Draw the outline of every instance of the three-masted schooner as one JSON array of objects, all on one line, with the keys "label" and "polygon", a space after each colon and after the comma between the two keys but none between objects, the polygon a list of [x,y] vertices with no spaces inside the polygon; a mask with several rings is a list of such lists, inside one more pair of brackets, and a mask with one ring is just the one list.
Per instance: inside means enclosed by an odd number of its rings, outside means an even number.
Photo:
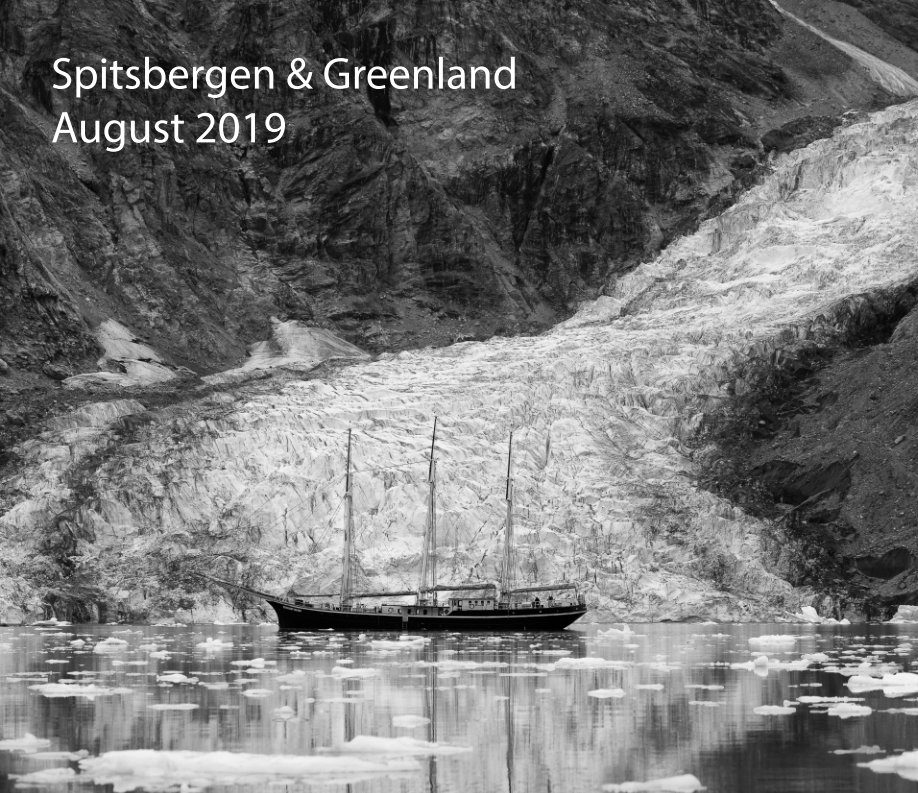
[{"label": "three-masted schooner", "polygon": [[[417,630],[478,631],[553,631],[565,628],[587,612],[585,602],[572,583],[512,588],[513,528],[512,432],[510,438],[506,486],[506,513],[504,547],[499,584],[488,582],[469,584],[439,584],[437,578],[436,491],[436,423],[435,418],[428,473],[428,514],[417,590],[357,593],[353,591],[352,568],[354,536],[351,460],[351,431],[348,432],[347,465],[344,500],[345,514],[341,590],[336,596],[324,594],[277,597],[254,591],[276,610],[280,629],[286,631],[305,631],[327,629],[346,631],[386,630],[391,631]],[[362,601],[414,595],[415,604],[387,603],[369,605]],[[572,596],[557,599],[552,593],[544,601],[536,593],[573,592]],[[436,595],[441,592],[453,593],[443,604]],[[457,592],[474,593],[467,596],[455,596]]]}]

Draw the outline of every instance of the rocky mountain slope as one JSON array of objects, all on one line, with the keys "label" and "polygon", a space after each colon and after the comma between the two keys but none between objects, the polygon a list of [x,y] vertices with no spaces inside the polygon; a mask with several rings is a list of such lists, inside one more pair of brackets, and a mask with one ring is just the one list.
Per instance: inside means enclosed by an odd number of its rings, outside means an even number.
[{"label": "rocky mountain slope", "polygon": [[[798,131],[826,131],[818,119],[892,100],[859,66],[761,0],[748,3],[580,0],[574,3],[423,3],[249,1],[103,0],[50,7],[34,0],[10,0],[0,12],[0,167],[2,174],[3,360],[28,384],[91,368],[98,353],[97,329],[107,318],[120,322],[172,364],[208,372],[241,360],[248,344],[269,337],[269,317],[322,324],[374,351],[545,327],[707,215],[725,207],[754,174],[765,134],[796,120]],[[302,54],[314,68],[335,55],[370,63],[422,64],[441,54],[451,63],[500,64],[513,53],[521,63],[520,88],[510,97],[496,93],[461,93],[237,92],[216,103],[197,95],[100,92],[79,101],[51,88],[53,59],[64,55],[86,64],[105,57],[132,64],[151,54],[165,64],[284,64]],[[205,109],[285,113],[292,131],[278,145],[136,147],[115,155],[94,146],[48,145],[49,131],[64,108],[80,119],[191,116]]]},{"label": "rocky mountain slope", "polygon": [[[843,205],[851,179],[870,195],[910,194],[904,133],[914,131],[910,109],[845,129],[831,142],[783,163],[742,204],[626,277],[635,266],[728,205],[770,167],[769,158],[831,134],[845,114],[904,100],[918,71],[906,30],[875,24],[867,11],[846,27],[839,3],[802,4],[714,0],[545,3],[271,2],[108,0],[48,7],[34,0],[11,0],[0,8],[0,451],[7,601],[27,610],[43,599],[80,618],[119,608],[134,615],[207,602],[182,559],[243,567],[263,585],[288,584],[294,572],[326,587],[334,580],[336,499],[341,447],[332,429],[363,428],[365,579],[383,585],[402,581],[415,563],[421,486],[402,466],[417,466],[431,414],[450,412],[454,436],[443,447],[455,468],[445,492],[456,576],[486,576],[499,533],[496,479],[500,445],[510,427],[526,427],[518,473],[532,528],[523,575],[572,575],[593,584],[595,601],[624,616],[765,616],[800,599],[781,576],[807,585],[796,548],[762,521],[695,483],[718,452],[693,448],[701,414],[726,412],[733,369],[772,349],[781,327],[807,325],[812,314],[858,291],[897,284],[909,273],[887,228],[905,209],[891,199]],[[494,93],[237,93],[216,104],[196,95],[100,93],[83,102],[49,89],[54,58],[139,60],[152,52],[164,64],[281,64],[303,55],[313,67],[339,54],[366,63],[501,63],[512,53],[521,65],[520,88],[510,97]],[[142,147],[111,155],[95,147],[48,144],[55,117],[64,108],[83,118],[162,116],[210,109],[285,113],[291,133],[275,146]],[[579,301],[608,293],[549,334],[391,356],[391,351],[542,329],[569,316]],[[323,360],[366,357],[317,325],[384,356],[377,362],[306,369]],[[878,266],[854,266],[870,234],[877,234]],[[753,252],[785,235],[773,262]],[[795,235],[816,240],[798,251]]]}]

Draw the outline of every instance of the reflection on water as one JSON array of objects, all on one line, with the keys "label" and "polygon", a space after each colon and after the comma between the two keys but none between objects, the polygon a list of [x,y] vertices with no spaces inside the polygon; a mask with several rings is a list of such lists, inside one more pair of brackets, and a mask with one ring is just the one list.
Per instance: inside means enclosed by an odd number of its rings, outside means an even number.
[{"label": "reflection on water", "polygon": [[[264,791],[267,782],[286,783],[287,788],[412,793],[600,791],[603,785],[693,773],[712,793],[742,791],[912,791],[915,782],[857,766],[893,752],[918,748],[918,687],[892,699],[882,691],[852,692],[846,685],[852,675],[876,675],[911,669],[910,626],[853,627],[636,625],[634,634],[599,631],[497,636],[442,634],[409,637],[323,633],[281,635],[271,626],[126,627],[122,626],[2,629],[0,642],[0,791],[28,788],[48,788],[55,779],[84,790],[178,789],[182,786]],[[873,711],[865,715],[830,715],[837,703],[797,702],[800,697],[856,697]],[[773,634],[793,635],[782,640],[755,642],[755,637]],[[157,750],[143,755],[108,754],[136,749]],[[775,716],[754,712],[763,706],[778,706]],[[873,746],[875,754],[839,752]],[[87,759],[50,753],[83,751]]]}]

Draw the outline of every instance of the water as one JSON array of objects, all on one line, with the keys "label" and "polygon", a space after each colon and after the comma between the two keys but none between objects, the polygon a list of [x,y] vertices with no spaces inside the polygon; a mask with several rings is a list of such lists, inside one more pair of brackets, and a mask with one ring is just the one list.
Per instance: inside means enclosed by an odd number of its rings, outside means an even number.
[{"label": "water", "polygon": [[[278,634],[272,626],[10,628],[0,631],[0,791],[14,790],[17,776],[50,769],[73,790],[214,790],[317,789],[365,793],[576,792],[601,790],[604,785],[693,773],[711,793],[817,791],[914,791],[914,782],[859,766],[895,751],[918,749],[918,688],[894,699],[878,691],[853,694],[846,685],[851,675],[909,669],[915,654],[906,642],[918,636],[918,626],[660,625],[635,626],[633,635],[605,633],[603,628],[557,634],[473,635],[437,634],[400,642],[398,635]],[[756,715],[756,707],[794,701],[803,696],[858,696],[873,712],[845,719],[826,713],[829,705],[797,704],[789,715]],[[752,647],[748,639],[771,634],[793,635],[782,643]],[[773,664],[733,668],[754,658],[756,648],[768,654]],[[87,751],[88,759],[40,755],[34,752]],[[802,655],[819,652],[830,656],[803,669]],[[833,754],[866,746],[879,746],[879,754]],[[48,741],[10,746],[29,734]],[[157,750],[145,755],[110,754],[135,749]],[[30,789],[54,789],[46,776]],[[47,686],[63,679],[82,689]],[[215,752],[247,753],[241,759]],[[396,740],[370,743],[365,736]],[[52,696],[80,691],[87,696]]]}]

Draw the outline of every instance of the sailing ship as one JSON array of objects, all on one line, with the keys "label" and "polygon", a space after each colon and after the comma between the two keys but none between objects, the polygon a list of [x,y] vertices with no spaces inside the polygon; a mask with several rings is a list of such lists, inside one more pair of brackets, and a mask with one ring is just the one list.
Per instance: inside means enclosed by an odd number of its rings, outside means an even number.
[{"label": "sailing ship", "polygon": [[[275,609],[281,631],[337,630],[342,631],[555,631],[564,629],[587,612],[585,601],[574,584],[567,583],[513,588],[513,531],[512,432],[509,446],[506,485],[506,511],[503,556],[499,583],[439,584],[437,574],[436,470],[436,423],[435,418],[428,473],[428,509],[418,588],[414,590],[355,593],[353,586],[354,529],[351,460],[351,431],[348,432],[347,461],[344,500],[345,510],[341,589],[337,594],[296,594],[280,597],[245,589],[266,601]],[[384,598],[415,597],[414,604],[384,602]],[[452,595],[442,602],[437,598],[440,592]],[[556,592],[572,593],[565,597],[555,597]],[[380,601],[373,606],[364,601]],[[540,593],[549,593],[545,600]]]}]

